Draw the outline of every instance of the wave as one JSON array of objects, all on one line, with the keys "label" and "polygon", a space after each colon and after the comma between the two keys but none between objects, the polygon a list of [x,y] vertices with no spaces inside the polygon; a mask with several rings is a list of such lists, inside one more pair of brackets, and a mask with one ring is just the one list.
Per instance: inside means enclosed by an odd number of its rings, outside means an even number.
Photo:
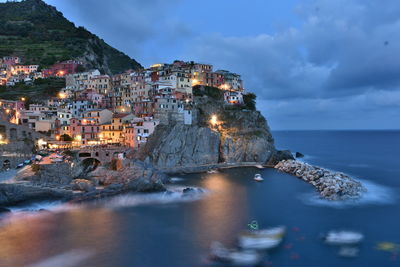
[{"label": "wave", "polygon": [[374,205],[391,205],[396,203],[397,199],[396,191],[390,188],[370,181],[357,179],[359,181],[363,184],[367,191],[362,194],[361,198],[357,199],[351,199],[339,201],[332,201],[321,198],[319,194],[315,192],[302,194],[298,197],[304,204],[314,206],[321,206],[341,209],[344,208],[350,208],[359,206]]},{"label": "wave", "polygon": [[109,208],[113,209],[117,208],[132,207],[141,205],[162,204],[166,204],[184,202],[190,202],[199,200],[203,198],[208,192],[201,188],[192,188],[194,189],[193,193],[187,194],[183,193],[182,191],[185,187],[169,186],[167,192],[156,193],[142,194],[129,194],[117,196],[110,199],[107,199],[102,202],[101,206],[105,208]]},{"label": "wave", "polygon": [[32,267],[51,267],[58,266],[67,267],[78,266],[84,261],[94,256],[95,253],[91,250],[81,249],[75,249],[68,251],[49,258],[42,260],[39,262],[27,266]]},{"label": "wave", "polygon": [[184,178],[176,177],[171,177],[170,180],[171,184],[172,183],[180,182],[186,180]]},{"label": "wave", "polygon": [[25,212],[34,212],[46,210],[46,211],[55,210],[59,209],[63,203],[62,201],[43,201],[39,202],[35,202],[25,205],[15,206],[7,208],[10,209],[12,213]]}]

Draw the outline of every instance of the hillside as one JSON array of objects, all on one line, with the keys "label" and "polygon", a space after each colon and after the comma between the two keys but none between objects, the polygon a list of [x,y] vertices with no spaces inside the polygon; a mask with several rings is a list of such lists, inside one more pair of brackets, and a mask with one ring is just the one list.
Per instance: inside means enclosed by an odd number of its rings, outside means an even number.
[{"label": "hillside", "polygon": [[12,55],[22,57],[26,64],[39,64],[43,68],[51,65],[59,61],[71,59],[79,59],[85,63],[85,67],[89,69],[96,68],[105,73],[110,74],[119,73],[128,69],[136,69],[141,68],[141,65],[133,59],[112,47],[99,38],[82,27],[77,27],[71,22],[66,19],[61,12],[57,11],[55,7],[48,5],[41,0],[27,0],[20,2],[12,2],[0,3],[0,57]]},{"label": "hillside", "polygon": [[52,78],[40,79],[36,79],[31,85],[27,85],[24,83],[19,83],[12,87],[0,86],[0,99],[14,100],[18,100],[23,96],[26,100],[27,104],[32,103],[45,103],[45,101],[51,97],[55,97],[61,89],[65,87],[65,78],[50,77]]}]

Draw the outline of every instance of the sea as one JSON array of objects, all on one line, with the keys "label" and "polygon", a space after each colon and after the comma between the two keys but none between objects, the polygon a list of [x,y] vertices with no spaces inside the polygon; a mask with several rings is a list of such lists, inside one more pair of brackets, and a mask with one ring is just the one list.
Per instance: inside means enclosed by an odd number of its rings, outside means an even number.
[{"label": "sea", "polygon": [[[210,243],[217,241],[230,248],[236,248],[238,234],[256,223],[260,229],[284,225],[287,231],[281,245],[265,254],[263,261],[259,266],[333,266],[400,266],[400,157],[400,131],[275,131],[274,136],[277,148],[303,153],[302,161],[345,173],[362,182],[368,191],[358,200],[334,202],[321,199],[313,187],[297,178],[271,169],[245,168],[226,169],[216,173],[192,174],[188,175],[176,174],[169,185],[170,193],[140,194],[128,194],[92,203],[77,205],[69,205],[58,202],[40,202],[12,208],[12,213],[0,218],[0,266],[32,266],[36,267],[71,266],[229,266],[229,264],[215,263],[208,258]],[[330,230],[348,230],[360,232],[366,237],[358,247],[358,256],[348,258],[338,255],[340,247],[326,244],[322,237]],[[201,192],[188,196],[181,193],[185,187],[201,188]],[[265,180],[261,183],[255,182],[252,177],[259,172]]]}]

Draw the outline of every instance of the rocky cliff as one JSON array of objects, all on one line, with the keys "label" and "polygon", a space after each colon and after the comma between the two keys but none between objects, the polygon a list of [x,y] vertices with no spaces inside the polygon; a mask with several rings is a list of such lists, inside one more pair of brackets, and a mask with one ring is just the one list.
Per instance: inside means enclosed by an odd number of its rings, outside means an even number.
[{"label": "rocky cliff", "polygon": [[[225,105],[222,94],[215,92],[213,94],[201,93],[195,93],[193,111],[196,116],[192,125],[175,124],[158,126],[146,145],[139,153],[139,158],[153,163],[155,167],[164,170],[171,171],[189,167],[221,165],[231,165],[245,162],[259,164],[265,164],[277,153],[268,123],[260,112],[250,108],[246,105],[239,106]],[[213,126],[209,120],[216,115],[217,123]]]}]

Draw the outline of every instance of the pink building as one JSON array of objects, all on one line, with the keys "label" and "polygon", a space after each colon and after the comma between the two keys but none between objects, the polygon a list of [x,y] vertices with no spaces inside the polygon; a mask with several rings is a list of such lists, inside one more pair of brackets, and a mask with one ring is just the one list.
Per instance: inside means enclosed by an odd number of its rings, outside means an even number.
[{"label": "pink building", "polygon": [[79,97],[78,98],[86,101],[90,101],[97,104],[98,105],[102,104],[104,100],[104,95],[98,93],[94,90],[90,89],[87,89],[80,93]]},{"label": "pink building", "polygon": [[72,118],[70,121],[70,135],[75,141],[80,143],[82,145],[87,145],[93,143],[98,143],[99,141],[99,137],[100,127],[96,120],[83,118],[83,119]]},{"label": "pink building", "polygon": [[148,99],[144,99],[140,101],[134,103],[134,114],[139,117],[152,117],[154,113],[155,108],[155,104],[153,100]]}]

